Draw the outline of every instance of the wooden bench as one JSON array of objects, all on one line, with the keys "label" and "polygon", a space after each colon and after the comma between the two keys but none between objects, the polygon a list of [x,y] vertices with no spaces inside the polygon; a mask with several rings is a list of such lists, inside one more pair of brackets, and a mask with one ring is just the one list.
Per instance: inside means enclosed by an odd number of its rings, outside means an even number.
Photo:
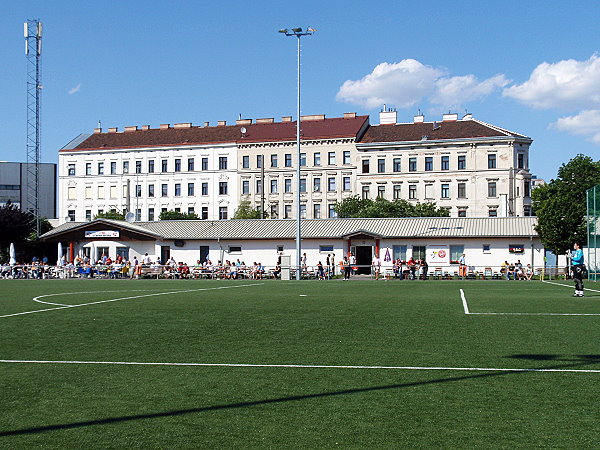
[{"label": "wooden bench", "polygon": [[141,278],[148,277],[156,277],[158,280],[163,273],[163,267],[142,267],[140,272],[140,276]]}]

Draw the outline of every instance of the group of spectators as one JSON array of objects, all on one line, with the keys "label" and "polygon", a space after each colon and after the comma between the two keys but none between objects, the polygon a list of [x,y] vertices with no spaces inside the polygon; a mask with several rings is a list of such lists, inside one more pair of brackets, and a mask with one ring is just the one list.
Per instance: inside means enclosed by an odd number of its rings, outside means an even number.
[{"label": "group of spectators", "polygon": [[532,268],[530,264],[524,265],[518,259],[516,263],[510,263],[505,260],[501,266],[500,273],[508,280],[531,280],[534,273]]}]

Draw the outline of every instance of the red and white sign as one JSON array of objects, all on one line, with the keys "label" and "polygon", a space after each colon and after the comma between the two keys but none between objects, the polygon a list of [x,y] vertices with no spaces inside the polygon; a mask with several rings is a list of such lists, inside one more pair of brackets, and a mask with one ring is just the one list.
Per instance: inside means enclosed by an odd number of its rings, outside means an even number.
[{"label": "red and white sign", "polygon": [[118,230],[96,230],[94,231],[85,231],[85,237],[88,238],[118,238],[120,235]]},{"label": "red and white sign", "polygon": [[427,261],[429,265],[450,265],[449,245],[431,245],[427,247]]}]

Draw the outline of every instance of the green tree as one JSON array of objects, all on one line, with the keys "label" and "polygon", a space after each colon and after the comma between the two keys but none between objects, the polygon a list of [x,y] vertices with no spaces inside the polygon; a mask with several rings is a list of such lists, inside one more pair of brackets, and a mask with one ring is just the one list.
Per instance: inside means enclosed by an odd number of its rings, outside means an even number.
[{"label": "green tree", "polygon": [[[244,199],[240,201],[237,209],[236,209],[234,214],[233,219],[261,219],[261,212],[257,209],[253,208],[249,199]],[[265,219],[267,216],[265,212]]]},{"label": "green tree", "polygon": [[356,195],[335,203],[335,211],[338,217],[343,218],[382,218],[405,217],[444,217],[449,216],[448,210],[436,207],[435,203],[418,203],[414,204],[402,199],[391,201],[381,198],[375,200],[367,199],[361,199]]},{"label": "green tree", "polygon": [[0,234],[0,248],[3,252],[7,251],[11,243],[19,243],[27,241],[31,234],[35,232],[36,224],[34,215],[29,212],[21,211],[19,207],[13,204],[0,206],[0,230],[3,230]]},{"label": "green tree", "polygon": [[551,180],[548,184],[538,187],[532,192],[533,210],[538,219],[538,223],[535,228],[539,234],[544,245],[556,254],[563,254],[572,247],[573,242],[578,241],[585,245],[587,241],[587,235],[585,219],[586,211],[586,190],[600,183],[600,161],[595,161],[590,157],[580,154],[559,168],[557,178]]},{"label": "green tree", "polygon": [[162,211],[159,216],[159,220],[198,220],[199,218],[197,214],[193,213],[184,213],[172,210],[167,211]]},{"label": "green tree", "polygon": [[125,214],[115,211],[109,211],[107,212],[99,213],[94,216],[94,219],[105,218],[103,219],[121,220],[125,220]]}]

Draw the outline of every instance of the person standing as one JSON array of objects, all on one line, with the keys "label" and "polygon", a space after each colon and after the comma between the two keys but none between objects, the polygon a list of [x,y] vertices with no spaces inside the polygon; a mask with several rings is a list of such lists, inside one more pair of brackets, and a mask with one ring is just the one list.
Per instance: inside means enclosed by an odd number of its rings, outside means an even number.
[{"label": "person standing", "polygon": [[372,263],[373,271],[374,269],[375,280],[378,280],[379,278],[380,273],[381,269],[381,261],[378,255],[376,254],[373,259]]},{"label": "person standing", "polygon": [[352,273],[355,275],[358,268],[356,266],[356,259],[355,255],[351,252],[348,261],[351,268]]},{"label": "person standing", "polygon": [[466,263],[465,254],[463,253],[459,259],[459,275],[461,278],[465,278],[467,274],[467,267]]},{"label": "person standing", "polygon": [[573,246],[574,249],[571,253],[571,260],[573,277],[575,284],[575,293],[572,295],[575,297],[584,297],[584,289],[583,280],[585,273],[586,269],[584,263],[584,255],[579,243],[575,242]]}]

